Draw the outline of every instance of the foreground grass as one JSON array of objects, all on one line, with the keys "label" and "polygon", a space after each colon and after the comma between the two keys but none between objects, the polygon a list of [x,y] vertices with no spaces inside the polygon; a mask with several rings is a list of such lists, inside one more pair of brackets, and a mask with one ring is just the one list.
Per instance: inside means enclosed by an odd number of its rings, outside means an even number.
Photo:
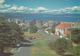
[{"label": "foreground grass", "polygon": [[34,46],[31,47],[31,50],[32,56],[61,56],[57,54],[56,53],[56,52],[50,49],[48,46],[49,41],[39,40],[41,41],[36,41],[34,42]]},{"label": "foreground grass", "polygon": [[25,38],[26,39],[28,39],[28,37],[33,37],[31,36],[38,38],[45,38],[45,37],[38,33],[36,33],[24,32]]}]

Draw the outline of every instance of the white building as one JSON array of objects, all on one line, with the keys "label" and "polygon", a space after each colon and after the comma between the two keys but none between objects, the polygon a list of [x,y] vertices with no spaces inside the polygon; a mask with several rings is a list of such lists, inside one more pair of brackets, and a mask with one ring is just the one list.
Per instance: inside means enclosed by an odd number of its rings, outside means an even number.
[{"label": "white building", "polygon": [[72,27],[67,24],[63,22],[61,23],[57,26],[55,28],[55,34],[61,36],[66,36],[66,34],[70,34],[70,32],[72,29]]}]

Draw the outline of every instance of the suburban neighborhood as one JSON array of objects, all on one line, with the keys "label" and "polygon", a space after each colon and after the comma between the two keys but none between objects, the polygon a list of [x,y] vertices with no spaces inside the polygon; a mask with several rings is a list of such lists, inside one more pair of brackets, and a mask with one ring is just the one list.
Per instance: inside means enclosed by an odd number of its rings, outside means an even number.
[{"label": "suburban neighborhood", "polygon": [[80,0],[0,0],[0,56],[80,56]]},{"label": "suburban neighborhood", "polygon": [[[38,54],[39,53],[35,52],[39,50],[35,49],[33,48],[38,48],[38,47],[43,49],[43,45],[46,49],[47,47],[50,52],[51,52],[50,50],[55,50],[55,51],[51,51],[57,53],[55,55],[59,56],[67,54],[65,55],[75,55],[72,53],[75,53],[71,50],[76,50],[73,48],[75,48],[79,45],[79,35],[78,37],[80,29],[79,26],[80,22],[74,22],[75,23],[76,23],[73,27],[73,22],[72,23],[70,22],[65,22],[61,21],[63,22],[53,21],[44,21],[40,20],[38,21],[34,19],[31,21],[27,20],[11,19],[4,20],[2,16],[0,19],[1,21],[0,25],[1,23],[1,30],[2,28],[1,32],[2,31],[4,30],[4,27],[8,26],[8,28],[5,28],[5,30],[7,31],[3,33],[8,34],[6,35],[5,37],[8,35],[8,39],[10,37],[12,43],[14,43],[9,45],[11,46],[11,45],[13,46],[9,48],[11,49],[9,50],[10,49],[2,49],[4,50],[3,53],[6,53],[7,51],[8,50],[10,51],[7,52],[9,52],[12,54],[8,54],[6,55],[17,56],[26,56],[26,55],[31,56],[38,55]],[[6,30],[7,29],[9,28],[10,31],[14,33],[7,33],[8,30]],[[61,48],[62,51],[61,51],[57,48]],[[5,42],[4,43],[6,46],[8,43],[8,41],[6,45]],[[54,55],[54,53],[53,53],[49,55]],[[4,56],[6,54],[0,54]],[[75,37],[78,38],[78,39],[75,39]],[[2,33],[2,35],[3,37],[4,35]],[[59,47],[60,45],[62,47]],[[46,55],[45,52],[44,55]],[[42,53],[40,54],[43,55]],[[59,46],[57,46],[58,44]],[[3,47],[5,48],[5,46]],[[6,48],[8,48],[7,46]],[[65,52],[64,50],[65,48]],[[40,46],[42,47],[39,47]],[[43,51],[40,51],[41,52]],[[33,53],[34,52],[36,53]]]},{"label": "suburban neighborhood", "polygon": [[[25,46],[26,47],[28,48],[24,50],[28,52],[29,53],[25,53],[24,56],[28,54],[28,56],[32,56],[31,55],[30,49],[32,45],[33,48],[34,44],[33,43],[37,41],[55,41],[60,38],[63,39],[70,40],[71,42],[71,36],[72,38],[71,33],[72,35],[71,31],[75,28],[79,29],[79,26],[77,28],[76,26],[80,24],[78,23],[80,23],[80,22],[76,22],[75,26],[73,26],[72,27],[73,23],[74,22],[70,23],[72,22],[65,22],[61,21],[63,22],[51,21],[44,21],[40,20],[38,21],[34,19],[32,21],[26,20],[12,19],[8,19],[7,21],[11,23],[15,23],[19,25],[19,26],[23,28],[21,29],[24,30],[24,33],[29,35],[24,35],[26,36],[25,40],[27,41],[23,41],[16,44],[16,46],[19,48],[15,48],[10,51],[13,53],[14,53],[16,54],[12,56],[19,56],[24,54],[20,54],[20,55],[16,52],[22,52],[20,51],[21,49],[21,48]],[[35,34],[33,35],[30,35],[34,33],[29,33],[30,29],[32,29],[36,31],[36,28],[35,30],[33,26],[37,27],[38,29],[37,28],[37,33],[38,33],[44,36],[45,37],[40,38],[42,37],[39,38],[38,34],[36,37]],[[73,43],[72,42],[72,46],[77,46],[77,44]],[[26,32],[26,28],[28,28],[27,30]],[[52,48],[51,46],[50,48]],[[31,27],[33,28],[30,28]],[[54,30],[51,30],[52,29]],[[30,42],[32,43],[29,43]]]}]

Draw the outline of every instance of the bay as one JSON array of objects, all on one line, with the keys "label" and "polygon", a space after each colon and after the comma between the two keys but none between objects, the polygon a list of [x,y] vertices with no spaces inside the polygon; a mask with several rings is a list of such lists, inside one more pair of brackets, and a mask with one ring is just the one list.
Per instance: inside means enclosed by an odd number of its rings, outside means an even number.
[{"label": "bay", "polygon": [[47,21],[56,21],[63,22],[61,21],[68,22],[75,22],[80,21],[80,17],[63,17],[65,16],[61,17],[51,17],[47,16],[45,17],[37,16],[33,16],[33,17],[21,18],[19,19],[22,20],[27,20],[32,21],[32,19],[34,19],[38,21],[40,20]]}]

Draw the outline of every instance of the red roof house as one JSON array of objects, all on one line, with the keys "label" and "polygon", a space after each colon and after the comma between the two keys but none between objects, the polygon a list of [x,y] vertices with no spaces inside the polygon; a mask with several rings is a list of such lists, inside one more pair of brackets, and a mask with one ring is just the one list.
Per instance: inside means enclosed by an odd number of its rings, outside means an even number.
[{"label": "red roof house", "polygon": [[55,27],[58,27],[56,28],[67,29],[65,28],[69,29],[72,29],[72,27],[67,24],[63,22],[64,23],[62,23]]},{"label": "red roof house", "polygon": [[61,23],[55,27],[55,33],[56,35],[60,35],[65,36],[66,34],[70,34],[70,32],[72,28],[71,26],[63,22]]}]

